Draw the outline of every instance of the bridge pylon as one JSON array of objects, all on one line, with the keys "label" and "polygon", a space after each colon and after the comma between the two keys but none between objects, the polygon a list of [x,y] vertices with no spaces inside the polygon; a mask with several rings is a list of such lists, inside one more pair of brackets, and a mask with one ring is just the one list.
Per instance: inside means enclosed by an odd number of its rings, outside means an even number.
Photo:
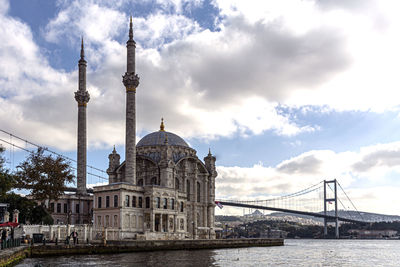
[{"label": "bridge pylon", "polygon": [[[333,180],[324,180],[324,215],[326,216],[327,214],[327,203],[331,203],[334,202],[334,206],[335,216],[334,214],[335,219],[328,219],[327,217],[324,217],[324,235],[326,238],[328,234],[327,227],[328,222],[332,222],[332,220],[335,224],[335,238],[339,238],[338,208],[336,207],[338,206],[337,201],[337,180],[335,179]],[[333,184],[334,189],[333,187],[334,194],[333,198],[327,198],[327,186],[331,187],[330,186],[330,184]]]}]

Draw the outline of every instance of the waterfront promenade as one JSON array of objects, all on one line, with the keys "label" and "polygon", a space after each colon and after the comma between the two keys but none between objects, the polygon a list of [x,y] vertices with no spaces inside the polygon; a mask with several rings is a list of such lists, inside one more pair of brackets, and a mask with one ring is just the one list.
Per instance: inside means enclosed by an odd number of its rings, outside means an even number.
[{"label": "waterfront promenade", "polygon": [[226,239],[204,240],[166,240],[116,241],[109,241],[105,244],[98,242],[87,244],[68,245],[62,244],[57,245],[50,243],[45,245],[41,244],[30,246],[23,245],[23,246],[0,251],[0,266],[6,266],[19,261],[27,257],[36,257],[59,256],[85,254],[102,254],[151,251],[172,250],[187,250],[210,249],[236,248],[255,247],[280,246],[284,245],[284,239],[262,239],[256,238],[254,239]]}]

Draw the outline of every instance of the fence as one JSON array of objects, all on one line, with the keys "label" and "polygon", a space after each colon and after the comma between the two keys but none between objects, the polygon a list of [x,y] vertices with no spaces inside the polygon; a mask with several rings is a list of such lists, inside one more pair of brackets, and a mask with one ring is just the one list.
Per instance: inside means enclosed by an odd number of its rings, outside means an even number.
[{"label": "fence", "polygon": [[5,249],[15,247],[17,247],[21,245],[21,239],[8,239],[10,240],[5,240],[1,242],[1,249]]}]

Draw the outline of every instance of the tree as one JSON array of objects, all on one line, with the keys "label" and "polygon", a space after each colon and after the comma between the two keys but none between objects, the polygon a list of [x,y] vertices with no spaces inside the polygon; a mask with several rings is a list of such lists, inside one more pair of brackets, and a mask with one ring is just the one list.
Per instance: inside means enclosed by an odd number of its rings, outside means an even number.
[{"label": "tree", "polygon": [[64,192],[66,182],[72,183],[74,182],[73,178],[74,178],[73,172],[69,162],[60,156],[54,157],[50,155],[44,155],[44,149],[39,147],[36,152],[29,155],[26,160],[17,166],[16,179],[16,187],[18,188],[31,190],[31,194],[34,199],[42,202],[45,200],[57,200]]},{"label": "tree", "polygon": [[7,192],[11,190],[15,184],[15,180],[13,176],[9,172],[9,170],[5,169],[4,166],[5,160],[2,155],[5,149],[0,144],[0,197],[4,197],[5,196]]}]

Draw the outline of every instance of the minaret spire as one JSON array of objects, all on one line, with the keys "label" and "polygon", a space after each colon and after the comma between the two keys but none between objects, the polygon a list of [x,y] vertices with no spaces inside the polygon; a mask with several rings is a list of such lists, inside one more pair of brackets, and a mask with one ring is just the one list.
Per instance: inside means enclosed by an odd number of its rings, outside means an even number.
[{"label": "minaret spire", "polygon": [[136,44],[133,39],[133,35],[132,16],[130,18],[129,34],[129,38],[127,42],[127,70],[123,77],[123,83],[126,88],[126,129],[125,152],[126,157],[125,162],[125,182],[136,184],[136,102],[135,98],[136,90],[139,84],[139,76],[135,72],[135,52]]},{"label": "minaret spire", "polygon": [[83,37],[82,35],[81,42],[81,48],[80,59],[83,60],[84,60],[85,55],[84,54],[84,46]]},{"label": "minaret spire", "polygon": [[134,41],[133,38],[133,27],[132,18],[132,14],[130,17],[130,21],[129,36],[129,41]]},{"label": "minaret spire", "polygon": [[83,36],[81,42],[81,48],[80,59],[78,62],[79,71],[78,90],[75,94],[75,99],[78,104],[78,129],[77,152],[77,194],[83,195],[87,195],[86,184],[86,171],[87,153],[87,149],[86,110],[87,103],[89,102],[90,96],[86,88],[86,71],[87,63],[84,59],[84,55]]}]

